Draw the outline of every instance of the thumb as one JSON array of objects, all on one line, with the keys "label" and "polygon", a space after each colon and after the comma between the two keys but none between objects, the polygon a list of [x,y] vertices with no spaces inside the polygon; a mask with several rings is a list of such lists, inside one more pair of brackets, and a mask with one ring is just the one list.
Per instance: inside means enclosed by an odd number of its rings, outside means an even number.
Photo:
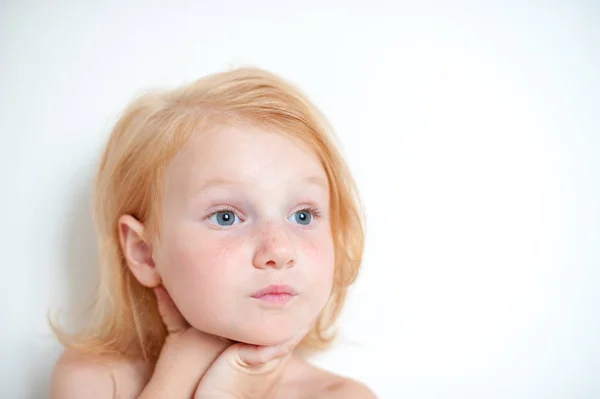
[{"label": "thumb", "polygon": [[170,296],[164,287],[161,285],[154,288],[155,295],[156,295],[159,312],[168,330],[169,334],[171,334],[183,331],[188,328],[188,324],[178,309]]}]

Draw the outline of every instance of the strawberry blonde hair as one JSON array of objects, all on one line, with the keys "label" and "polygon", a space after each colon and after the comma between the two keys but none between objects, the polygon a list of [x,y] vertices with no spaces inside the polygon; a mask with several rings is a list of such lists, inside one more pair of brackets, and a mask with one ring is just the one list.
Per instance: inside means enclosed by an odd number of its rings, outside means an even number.
[{"label": "strawberry blonde hair", "polygon": [[227,124],[244,123],[265,128],[302,140],[310,145],[321,160],[330,185],[331,228],[335,250],[334,280],[331,294],[314,327],[296,348],[301,352],[326,350],[336,338],[334,324],[344,305],[348,288],[356,279],[363,256],[365,220],[361,199],[347,164],[335,145],[335,136],[326,119],[298,88],[274,74],[258,68],[245,67],[212,74],[176,89],[147,92],[129,104],[114,127],[104,152],[95,180],[93,206],[100,257],[100,279],[94,299],[90,324],[79,333],[68,333],[51,320],[50,326],[62,344],[73,349],[98,354],[121,354],[132,358],[141,357],[154,365],[168,333],[159,314],[153,290],[140,284],[128,269],[119,241],[118,220],[121,215],[130,214],[143,223],[151,236],[160,241],[160,220],[159,213],[163,191],[163,176],[168,163],[192,135]]}]

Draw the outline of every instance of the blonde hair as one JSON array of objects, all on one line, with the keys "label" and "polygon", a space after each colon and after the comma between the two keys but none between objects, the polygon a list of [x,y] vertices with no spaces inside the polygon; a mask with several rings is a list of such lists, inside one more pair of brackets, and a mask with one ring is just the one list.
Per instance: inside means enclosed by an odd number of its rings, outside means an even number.
[{"label": "blonde hair", "polygon": [[100,254],[100,282],[94,300],[90,324],[78,333],[70,334],[51,321],[51,328],[64,346],[97,354],[119,354],[131,357],[141,357],[152,364],[156,362],[167,333],[158,311],[153,291],[139,283],[128,268],[119,242],[118,217],[128,213],[143,223],[153,237],[160,237],[159,213],[163,188],[163,175],[167,164],[192,135],[224,124],[249,123],[301,139],[313,148],[321,160],[330,184],[331,229],[335,248],[335,268],[332,292],[315,326],[298,346],[300,352],[322,351],[328,348],[338,335],[333,326],[344,305],[348,288],[356,279],[363,256],[365,220],[362,203],[354,180],[344,159],[336,147],[334,134],[326,119],[298,88],[274,74],[258,68],[245,67],[208,75],[192,83],[175,89],[148,92],[133,101],[125,110],[111,133],[95,180],[94,195],[94,217]]}]

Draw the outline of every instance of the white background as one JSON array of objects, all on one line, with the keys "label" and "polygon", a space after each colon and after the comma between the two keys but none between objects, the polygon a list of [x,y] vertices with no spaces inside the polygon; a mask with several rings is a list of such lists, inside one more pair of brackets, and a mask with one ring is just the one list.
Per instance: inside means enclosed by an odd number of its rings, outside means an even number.
[{"label": "white background", "polygon": [[297,83],[332,120],[368,207],[367,245],[363,267],[342,319],[343,338],[337,348],[315,359],[322,367],[366,382],[380,398],[600,398],[600,6],[591,1],[463,3],[438,2],[230,1],[160,2],[146,1],[14,1],[0,2],[0,162],[1,194],[0,389],[0,398],[46,398],[51,370],[60,349],[46,325],[46,311],[81,300],[93,282],[96,251],[89,206],[91,182],[102,146],[120,111],[136,93],[153,86],[172,87],[233,66],[256,65],[273,71]]}]

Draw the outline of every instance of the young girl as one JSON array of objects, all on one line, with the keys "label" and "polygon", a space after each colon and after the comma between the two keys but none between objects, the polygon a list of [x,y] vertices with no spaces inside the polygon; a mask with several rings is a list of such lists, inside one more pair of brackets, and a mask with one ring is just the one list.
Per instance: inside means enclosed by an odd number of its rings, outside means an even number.
[{"label": "young girl", "polygon": [[336,337],[332,329],[343,306],[348,288],[358,274],[364,248],[364,215],[356,186],[325,119],[300,90],[276,75],[256,68],[242,68],[206,76],[176,90],[147,93],[129,105],[111,133],[95,182],[95,220],[100,251],[101,276],[91,324],[82,332],[72,335],[52,326],[66,349],[57,362],[52,379],[51,398],[286,398],[374,398],[373,393],[362,383],[332,374],[304,360],[311,351],[326,350]]}]

